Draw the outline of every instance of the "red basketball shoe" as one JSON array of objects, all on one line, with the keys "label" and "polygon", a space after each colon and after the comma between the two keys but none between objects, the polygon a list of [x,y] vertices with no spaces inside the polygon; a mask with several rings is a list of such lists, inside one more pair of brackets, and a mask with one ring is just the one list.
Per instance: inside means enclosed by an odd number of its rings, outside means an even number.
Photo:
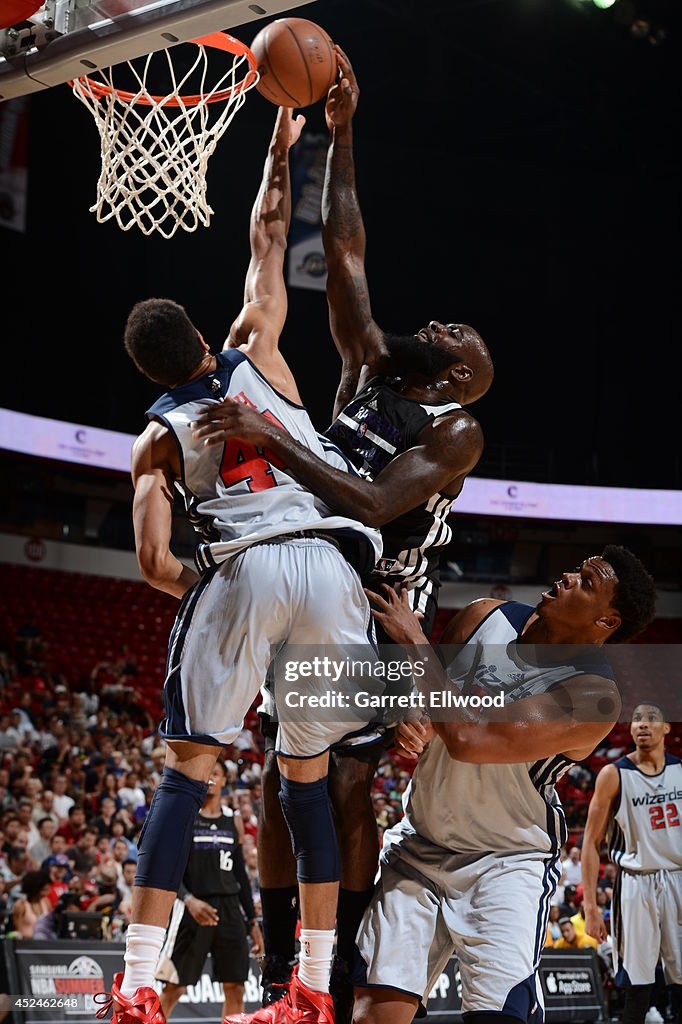
[{"label": "red basketball shoe", "polygon": [[252,1014],[237,1014],[224,1017],[223,1024],[335,1024],[333,1000],[330,994],[309,989],[298,978],[298,965],[293,970],[286,996]]},{"label": "red basketball shoe", "polygon": [[[97,1018],[104,1018],[110,1009],[112,1010],[111,1024],[167,1024],[161,1008],[158,994],[152,987],[139,987],[131,997],[124,996],[120,991],[120,986],[123,981],[123,972],[115,974],[110,993],[97,993],[94,998],[102,1004],[95,1014]],[[97,998],[102,995],[106,1001]]]}]

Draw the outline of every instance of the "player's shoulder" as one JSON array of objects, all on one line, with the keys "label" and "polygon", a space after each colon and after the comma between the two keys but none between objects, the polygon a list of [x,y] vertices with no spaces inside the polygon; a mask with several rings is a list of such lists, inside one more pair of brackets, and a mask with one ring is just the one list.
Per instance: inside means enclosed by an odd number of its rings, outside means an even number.
[{"label": "player's shoulder", "polygon": [[478,420],[462,407],[446,413],[436,418],[433,423],[429,432],[424,432],[422,440],[427,446],[439,449],[445,457],[454,457],[461,462],[462,454],[466,452],[471,457],[474,453],[477,457],[482,452],[484,440],[482,428]]},{"label": "player's shoulder", "polygon": [[479,598],[471,602],[452,617],[446,626],[441,637],[440,644],[457,643],[464,643],[475,629],[491,614],[498,608],[507,602],[492,598]]}]

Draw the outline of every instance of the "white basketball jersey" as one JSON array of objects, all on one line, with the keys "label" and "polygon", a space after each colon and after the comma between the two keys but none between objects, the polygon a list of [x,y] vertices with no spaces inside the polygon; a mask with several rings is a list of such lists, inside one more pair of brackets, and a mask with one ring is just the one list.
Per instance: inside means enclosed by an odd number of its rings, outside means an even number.
[{"label": "white basketball jersey", "polygon": [[682,870],[682,761],[674,755],[666,754],[664,769],[658,775],[648,775],[641,771],[627,755],[615,761],[620,777],[620,793],[610,822],[608,847],[611,859],[624,870],[635,873],[643,873],[661,870]]},{"label": "white basketball jersey", "polygon": [[208,570],[248,546],[278,536],[303,531],[329,531],[357,572],[365,572],[381,553],[381,533],[349,518],[332,514],[329,508],[288,473],[286,466],[268,451],[231,438],[223,445],[208,446],[192,436],[191,424],[205,407],[228,397],[253,407],[286,430],[295,439],[336,468],[349,471],[348,462],[327,439],[319,437],[305,408],[294,403],[275,390],[245,354],[232,348],[218,354],[216,370],[167,392],[147,412],[148,418],[162,422],[174,435],[180,453],[183,497],[191,523],[203,538],[194,556],[200,571]]},{"label": "white basketball jersey", "polygon": [[[394,831],[415,832],[432,843],[454,852],[465,853],[538,851],[557,854],[567,835],[565,817],[554,785],[573,762],[561,754],[535,761],[513,764],[472,764],[453,760],[441,739],[436,736],[420,759],[404,797],[405,816]],[[549,691],[562,681],[587,673],[611,677],[611,669],[597,648],[577,647],[574,662],[541,666],[524,661],[524,646],[516,643],[534,607],[508,601],[494,609],[474,631],[447,672],[458,691],[495,696],[503,689],[506,702]]]}]

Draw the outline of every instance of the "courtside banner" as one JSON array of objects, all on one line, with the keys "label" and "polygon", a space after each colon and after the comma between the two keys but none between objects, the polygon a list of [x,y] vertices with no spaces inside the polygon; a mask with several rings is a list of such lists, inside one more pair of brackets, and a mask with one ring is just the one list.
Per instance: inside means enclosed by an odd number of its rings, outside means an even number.
[{"label": "courtside banner", "polygon": [[[122,970],[125,943],[69,940],[49,942],[28,940],[4,940],[3,945],[7,963],[10,1010],[15,1024],[62,1024],[66,1022],[92,1022],[105,1000],[96,997],[98,993],[109,992],[114,974]],[[222,984],[213,980],[211,959],[209,955],[200,982],[188,988],[173,1012],[172,1019],[176,1024],[186,1024],[207,1019],[221,1020],[224,995]],[[256,960],[250,959],[248,979],[245,984],[245,1013],[253,1012],[261,1006],[260,970]],[[161,983],[156,984],[157,990],[162,991]]]},{"label": "courtside banner", "polygon": [[[102,1004],[96,994],[110,991],[113,975],[123,968],[124,943],[108,942],[5,940],[4,945],[13,1019],[18,1024],[59,1024],[93,1020],[95,1012]],[[605,1019],[604,1004],[598,958],[592,950],[562,951],[546,950],[542,957],[539,971],[548,1022],[593,1021]],[[223,986],[214,980],[210,955],[198,984],[189,987],[171,1015],[175,1024],[190,1024],[207,1019],[219,1020],[222,1014]],[[461,1024],[461,980],[457,958],[453,956],[445,966],[429,995],[427,1004],[428,1018],[434,1024]],[[244,1011],[250,1014],[260,1007],[262,994],[258,961],[251,959],[245,989]]]},{"label": "courtside banner", "polygon": [[292,215],[287,247],[288,259],[287,281],[289,286],[325,291],[327,272],[322,240],[321,219],[321,201],[328,145],[327,135],[304,132],[291,153]]}]

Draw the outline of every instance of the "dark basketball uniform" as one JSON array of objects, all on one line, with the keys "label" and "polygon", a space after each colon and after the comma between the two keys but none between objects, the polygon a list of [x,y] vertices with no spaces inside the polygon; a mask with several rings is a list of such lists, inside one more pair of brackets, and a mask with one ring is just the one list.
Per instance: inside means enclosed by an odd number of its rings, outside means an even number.
[{"label": "dark basketball uniform", "polygon": [[[393,459],[417,445],[420,433],[438,418],[461,408],[459,403],[428,404],[402,396],[395,388],[395,378],[375,377],[349,402],[320,439],[324,447],[327,438],[329,449],[342,453],[363,478],[373,481]],[[440,556],[453,535],[447,519],[455,498],[438,492],[424,502],[381,527],[383,550],[371,574],[363,580],[366,586],[377,589],[384,583],[408,588],[412,610],[424,614],[421,626],[428,637],[432,629],[437,608]],[[262,702],[259,708],[263,733],[271,744],[275,729],[276,712],[267,683],[262,689]],[[371,743],[372,733],[349,741],[343,740],[333,748],[343,752],[355,752]],[[380,645],[394,643],[376,623],[377,639]],[[387,683],[392,692],[398,692],[394,683]],[[406,693],[409,683],[402,681]]]},{"label": "dark basketball uniform", "polygon": [[[214,981],[242,983],[248,978],[249,952],[245,919],[251,923],[256,917],[250,886],[244,863],[242,851],[232,811],[225,807],[218,818],[205,817],[200,812],[195,819],[191,851],[178,898],[175,902],[156,971],[156,979],[184,986],[195,984],[200,979],[208,954],[212,953]],[[218,909],[219,921],[216,926],[202,926],[195,921],[182,900],[188,894],[198,897]]]}]

